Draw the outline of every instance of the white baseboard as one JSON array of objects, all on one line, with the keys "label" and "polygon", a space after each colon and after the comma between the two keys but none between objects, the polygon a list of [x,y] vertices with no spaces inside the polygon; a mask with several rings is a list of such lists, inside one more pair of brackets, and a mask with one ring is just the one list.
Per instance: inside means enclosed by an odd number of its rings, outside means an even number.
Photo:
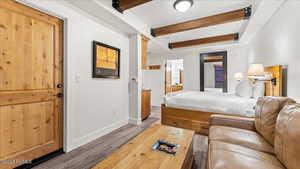
[{"label": "white baseboard", "polygon": [[155,104],[150,105],[156,107],[161,107],[161,104],[157,104],[159,105]]},{"label": "white baseboard", "polygon": [[108,126],[95,131],[88,134],[79,138],[75,139],[70,146],[67,146],[66,152],[69,152],[79,147],[92,141],[117,129],[127,124],[129,120],[127,118],[126,120],[122,120],[112,124]]},{"label": "white baseboard", "polygon": [[139,119],[135,119],[131,118],[130,120],[129,118],[129,123],[135,125],[139,125],[143,122]]}]

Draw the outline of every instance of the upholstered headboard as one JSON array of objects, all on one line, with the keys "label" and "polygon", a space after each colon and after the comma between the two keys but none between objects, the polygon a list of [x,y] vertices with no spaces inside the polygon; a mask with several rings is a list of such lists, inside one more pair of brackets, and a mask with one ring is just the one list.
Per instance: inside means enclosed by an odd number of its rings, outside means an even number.
[{"label": "upholstered headboard", "polygon": [[266,81],[265,84],[265,96],[282,96],[283,89],[282,85],[283,77],[282,78],[283,74],[282,67],[281,65],[275,65],[277,66],[273,66],[265,67],[265,72],[267,72],[272,73],[273,79],[272,81]]}]

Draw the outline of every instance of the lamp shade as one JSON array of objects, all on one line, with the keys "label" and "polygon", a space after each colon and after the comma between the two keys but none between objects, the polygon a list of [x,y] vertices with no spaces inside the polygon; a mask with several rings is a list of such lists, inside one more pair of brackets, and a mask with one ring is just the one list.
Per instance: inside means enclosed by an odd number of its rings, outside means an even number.
[{"label": "lamp shade", "polygon": [[242,73],[238,72],[234,74],[235,79],[238,81],[244,80],[243,79],[244,77]]},{"label": "lamp shade", "polygon": [[248,71],[248,76],[264,76],[264,68],[263,64],[251,64]]},{"label": "lamp shade", "polygon": [[271,80],[273,77],[273,73],[271,72],[265,72],[265,79],[267,80]]}]

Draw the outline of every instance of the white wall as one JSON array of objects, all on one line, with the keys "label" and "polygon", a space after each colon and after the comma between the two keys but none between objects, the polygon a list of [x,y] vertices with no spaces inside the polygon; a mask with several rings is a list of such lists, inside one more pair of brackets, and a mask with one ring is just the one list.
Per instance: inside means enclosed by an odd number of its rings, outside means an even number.
[{"label": "white wall", "polygon": [[[123,34],[117,33],[97,22],[97,19],[91,17],[82,12],[78,9],[62,1],[30,0],[27,1],[41,8],[45,9],[66,19],[66,40],[67,44],[65,47],[67,54],[65,57],[66,71],[66,77],[65,81],[67,90],[66,98],[65,127],[65,151],[69,151],[117,128],[128,123],[129,114],[128,99],[129,51],[129,38]],[[120,48],[121,52],[120,79],[115,80],[105,79],[92,79],[92,40],[98,41]]]},{"label": "white wall", "polygon": [[154,106],[160,106],[160,105],[163,101],[163,96],[165,91],[164,87],[165,75],[165,70],[164,66],[165,62],[165,58],[162,56],[155,56],[149,55],[148,60],[148,64],[151,65],[161,65],[161,69],[159,70],[143,70],[143,88],[146,89],[151,89],[151,104]]},{"label": "white wall", "polygon": [[[177,56],[177,58],[183,58],[184,60],[184,75],[183,80],[184,90],[191,90],[200,91],[200,63],[199,54],[197,53],[190,53],[192,54],[182,55]],[[176,58],[175,56],[171,56],[167,58],[169,59]]]},{"label": "white wall", "polygon": [[238,72],[244,73],[243,74],[245,78],[247,76],[248,66],[248,57],[246,47],[247,46],[241,45],[237,46],[235,46],[227,49],[228,53],[227,59],[228,63],[227,67],[228,81],[228,90],[229,92],[233,92],[235,91],[235,87],[237,84],[238,83],[234,77],[234,74]]},{"label": "white wall", "polygon": [[163,99],[165,91],[165,84],[164,86],[165,78],[165,69],[164,65],[165,65],[167,59],[183,59],[184,61],[184,75],[183,80],[184,86],[184,90],[195,90],[199,91],[200,90],[199,75],[200,77],[199,62],[199,57],[194,57],[198,55],[196,54],[191,54],[184,56],[169,56],[153,54],[149,54],[148,61],[149,65],[161,65],[161,69],[159,70],[145,70],[144,73],[143,80],[144,88],[152,89],[152,96],[151,101],[152,105],[156,106],[160,106],[163,102]]},{"label": "white wall", "polygon": [[[199,52],[193,52],[192,54],[188,54],[185,56],[183,56],[184,60],[184,88],[187,90],[195,90],[199,91],[200,89],[200,61],[199,57],[200,53],[205,53],[223,51],[227,51],[227,60],[228,64],[227,68],[228,78],[228,91],[230,92],[234,92],[235,87],[237,83],[237,82],[234,77],[234,73],[240,72],[246,75],[248,67],[247,50],[246,46],[240,45],[239,46],[235,45],[229,47],[210,50],[201,50],[200,48]],[[171,57],[169,58],[173,58],[175,57]]]},{"label": "white wall", "polygon": [[164,66],[166,59],[177,59],[184,58],[184,79],[183,77],[184,85],[184,90],[191,90],[200,91],[200,61],[199,57],[200,53],[215,52],[220,51],[227,50],[228,54],[228,88],[229,92],[234,92],[235,87],[237,82],[234,78],[234,74],[237,72],[241,72],[246,75],[248,67],[247,51],[245,46],[235,46],[237,45],[229,47],[211,50],[200,50],[196,52],[190,52],[185,55],[180,54],[176,55],[168,56],[161,54],[153,54],[149,55],[149,64],[161,64],[162,66],[161,70],[151,71],[150,70],[146,71],[144,78],[143,77],[144,87],[152,89],[152,101],[151,99],[153,105],[158,106],[163,103],[164,91],[164,83],[165,73]]},{"label": "white wall", "polygon": [[249,63],[260,62],[265,64],[265,66],[279,65],[288,65],[287,88],[287,95],[292,98],[297,100],[299,103],[300,99],[300,92],[299,88],[300,84],[300,54],[299,50],[300,38],[299,34],[300,26],[300,11],[299,13],[300,5],[300,1],[291,0],[287,0],[279,10],[275,14],[270,20],[254,38],[249,45]]}]

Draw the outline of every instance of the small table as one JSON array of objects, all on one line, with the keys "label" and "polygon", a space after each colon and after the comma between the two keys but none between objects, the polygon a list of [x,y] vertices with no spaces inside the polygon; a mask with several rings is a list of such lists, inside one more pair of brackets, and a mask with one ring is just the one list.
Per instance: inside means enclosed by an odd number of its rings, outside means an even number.
[{"label": "small table", "polygon": [[[158,169],[191,169],[194,160],[193,151],[193,141],[194,131],[185,129],[181,129],[162,125],[154,124],[146,130],[137,136],[108,157],[104,160],[92,168],[95,169]],[[159,139],[162,139],[169,142],[180,145],[176,154],[177,155],[173,155],[151,149],[152,145]]]}]

